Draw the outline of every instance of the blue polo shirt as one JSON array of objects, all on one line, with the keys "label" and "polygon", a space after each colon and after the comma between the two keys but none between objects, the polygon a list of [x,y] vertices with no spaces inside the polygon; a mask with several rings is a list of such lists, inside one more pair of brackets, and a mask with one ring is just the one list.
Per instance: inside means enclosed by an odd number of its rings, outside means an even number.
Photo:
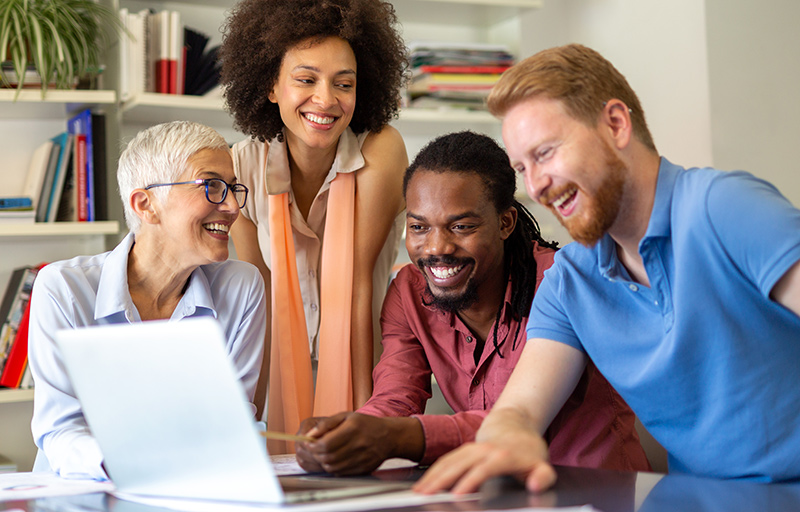
[{"label": "blue polo shirt", "polygon": [[617,258],[615,242],[607,235],[591,249],[572,242],[558,253],[536,295],[528,325],[528,338],[542,338],[563,342],[586,353],[637,414],[648,430],[668,451],[670,470],[720,478],[746,478],[774,481],[800,478],[800,388],[796,377],[800,362],[800,318],[768,297],[773,286],[800,257],[800,212],[770,184],[744,172],[723,172],[711,169],[684,169],[661,158],[653,212],[639,248],[651,286],[636,284]]}]

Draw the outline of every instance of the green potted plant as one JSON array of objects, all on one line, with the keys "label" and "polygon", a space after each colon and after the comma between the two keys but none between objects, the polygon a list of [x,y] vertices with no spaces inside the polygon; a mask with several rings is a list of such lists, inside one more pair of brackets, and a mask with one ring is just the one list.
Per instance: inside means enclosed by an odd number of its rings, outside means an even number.
[{"label": "green potted plant", "polygon": [[122,30],[122,25],[114,11],[91,0],[0,0],[0,82],[5,87],[15,86],[18,91],[25,87],[26,80],[30,84],[33,76],[41,84],[43,96],[50,85],[60,89],[74,88],[79,78],[96,75],[100,70],[101,56],[110,39]]}]

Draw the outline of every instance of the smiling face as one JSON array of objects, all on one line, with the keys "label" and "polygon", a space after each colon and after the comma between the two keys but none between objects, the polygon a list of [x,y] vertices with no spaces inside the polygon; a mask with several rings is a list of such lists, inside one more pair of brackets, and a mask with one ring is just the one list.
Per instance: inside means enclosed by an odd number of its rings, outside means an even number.
[{"label": "smiling face", "polygon": [[[189,267],[227,260],[228,256],[228,233],[233,222],[238,218],[239,208],[230,190],[221,204],[213,204],[206,199],[204,184],[172,185],[166,200],[159,209],[159,224],[162,236],[167,238],[162,246],[170,248],[174,259]],[[197,179],[219,178],[230,184],[236,183],[230,151],[215,149],[206,149],[198,152],[188,159],[186,170],[175,180],[179,182]]]},{"label": "smiling face", "polygon": [[598,130],[590,127],[568,115],[559,101],[543,98],[533,98],[521,102],[509,109],[503,120],[502,133],[512,167],[523,174],[528,195],[551,211],[576,241],[587,246],[593,245],[607,232],[613,228],[619,213],[626,183],[627,168]]},{"label": "smiling face", "polygon": [[456,312],[469,308],[478,302],[490,304],[493,309],[497,307],[496,301],[501,300],[507,284],[504,279],[504,241],[513,231],[516,211],[512,209],[502,214],[498,213],[485,192],[483,182],[477,174],[456,172],[433,172],[420,168],[409,181],[406,192],[407,216],[406,246],[411,259],[423,273],[434,305],[444,310]]},{"label": "smiling face", "polygon": [[337,143],[340,136],[351,122],[356,102],[356,58],[348,42],[338,37],[328,37],[320,41],[312,39],[304,41],[287,51],[283,59],[279,75],[269,97],[270,102],[278,104],[287,135],[291,142],[304,144],[310,148],[328,148]]}]

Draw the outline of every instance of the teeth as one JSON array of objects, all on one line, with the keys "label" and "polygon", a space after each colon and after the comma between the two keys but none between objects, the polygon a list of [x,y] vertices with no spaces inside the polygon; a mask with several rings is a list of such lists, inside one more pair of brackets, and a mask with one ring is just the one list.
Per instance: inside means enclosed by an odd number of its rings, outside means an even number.
[{"label": "teeth", "polygon": [[554,208],[558,208],[566,201],[575,193],[575,189],[570,189],[557,198],[551,203]]},{"label": "teeth", "polygon": [[217,231],[225,233],[228,233],[229,229],[229,226],[219,223],[207,223],[209,224],[204,224],[204,228],[211,231]]},{"label": "teeth", "polygon": [[306,112],[305,117],[311,121],[320,124],[327,125],[333,123],[335,119],[334,117],[320,116],[314,115]]},{"label": "teeth", "polygon": [[441,279],[445,279],[453,276],[457,274],[463,267],[463,265],[456,267],[429,267],[433,275],[437,278]]}]

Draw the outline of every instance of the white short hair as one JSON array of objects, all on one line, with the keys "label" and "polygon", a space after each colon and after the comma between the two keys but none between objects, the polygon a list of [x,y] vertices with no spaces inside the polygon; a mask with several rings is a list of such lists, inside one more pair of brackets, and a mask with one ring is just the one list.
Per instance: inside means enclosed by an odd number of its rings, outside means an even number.
[{"label": "white short hair", "polygon": [[[119,159],[117,178],[120,195],[123,205],[125,219],[130,231],[137,233],[141,226],[141,221],[130,205],[129,199],[133,190],[153,184],[174,182],[185,171],[188,159],[199,151],[207,149],[220,149],[229,150],[229,145],[219,133],[210,127],[197,123],[185,121],[174,121],[153,126],[138,133],[128,144]],[[152,190],[160,200],[166,200],[171,187],[160,187]]]}]

